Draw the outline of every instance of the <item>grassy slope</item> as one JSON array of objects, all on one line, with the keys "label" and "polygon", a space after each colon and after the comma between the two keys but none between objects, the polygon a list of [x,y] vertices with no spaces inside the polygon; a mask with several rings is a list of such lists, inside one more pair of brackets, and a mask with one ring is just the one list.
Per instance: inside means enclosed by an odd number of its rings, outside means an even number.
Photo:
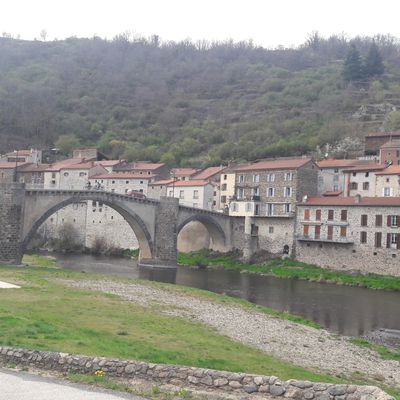
[{"label": "grassy slope", "polygon": [[[23,284],[22,289],[0,291],[0,344],[47,350],[135,359],[164,363],[170,363],[278,376],[282,379],[305,379],[314,381],[337,382],[370,383],[362,374],[350,377],[328,375],[315,372],[284,362],[250,347],[235,342],[202,325],[179,318],[163,314],[161,309],[156,307],[149,309],[122,300],[117,296],[88,291],[72,289],[53,281],[60,278],[81,279],[100,279],[99,275],[84,274],[52,268],[26,268],[20,269],[0,267],[0,280]],[[206,296],[217,301],[237,301],[195,289],[185,288],[149,282],[143,284],[155,285],[192,295]],[[386,390],[400,399],[400,391],[392,388],[383,388]],[[35,258],[38,263],[49,263],[39,258]]]},{"label": "grassy slope", "polygon": [[342,272],[325,269],[317,266],[304,263],[289,259],[281,260],[273,260],[263,265],[258,265],[242,263],[238,261],[230,254],[226,254],[210,253],[207,249],[202,251],[191,253],[180,253],[178,260],[180,264],[194,266],[221,266],[228,269],[242,271],[247,271],[257,273],[267,273],[284,278],[296,278],[314,281],[327,282],[343,284],[354,286],[359,286],[376,289],[396,290],[400,290],[400,277],[384,276],[375,274],[355,275]]}]

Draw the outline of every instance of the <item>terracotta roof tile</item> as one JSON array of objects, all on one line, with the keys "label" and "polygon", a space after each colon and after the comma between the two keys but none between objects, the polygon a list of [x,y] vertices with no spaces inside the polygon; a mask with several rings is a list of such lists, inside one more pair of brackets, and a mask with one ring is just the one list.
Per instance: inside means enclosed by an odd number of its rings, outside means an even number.
[{"label": "terracotta roof tile", "polygon": [[330,196],[326,197],[320,196],[322,197],[312,197],[308,198],[305,202],[300,203],[299,205],[304,206],[400,206],[400,197],[339,197]]},{"label": "terracotta roof tile", "polygon": [[199,186],[204,186],[208,184],[210,184],[210,182],[206,180],[195,180],[181,181],[179,180],[174,183],[173,182],[168,185],[170,187],[174,186],[177,187],[189,187],[194,186],[192,187]]},{"label": "terracotta roof tile", "polygon": [[236,171],[240,172],[262,170],[270,170],[293,169],[297,169],[303,166],[312,161],[310,158],[302,158],[300,159],[280,159],[265,161],[260,161],[252,164],[237,168]]},{"label": "terracotta roof tile", "polygon": [[361,165],[369,165],[373,163],[373,161],[371,160],[346,159],[345,159],[325,159],[327,160],[322,160],[316,163],[318,167],[322,169],[325,168],[332,168],[351,167]]},{"label": "terracotta roof tile", "polygon": [[346,169],[344,172],[348,172],[367,171],[379,171],[384,169],[387,168],[387,165],[383,164],[370,164],[372,165],[358,166]]},{"label": "terracotta roof tile", "polygon": [[113,172],[115,173],[104,174],[100,174],[92,176],[90,179],[139,179],[148,180],[153,178],[157,175],[152,174],[148,174],[144,175],[139,173],[121,172]]},{"label": "terracotta roof tile", "polygon": [[390,140],[381,146],[381,149],[390,148],[395,148],[400,147],[400,139],[396,139],[394,140]]},{"label": "terracotta roof tile", "polygon": [[377,172],[376,175],[400,175],[400,165],[394,165],[387,167],[387,168],[380,172]]},{"label": "terracotta roof tile", "polygon": [[203,170],[192,176],[191,175],[191,179],[195,180],[198,179],[202,180],[205,179],[209,179],[214,176],[220,173],[226,169],[226,167],[222,166],[218,166],[214,167],[210,167]]}]

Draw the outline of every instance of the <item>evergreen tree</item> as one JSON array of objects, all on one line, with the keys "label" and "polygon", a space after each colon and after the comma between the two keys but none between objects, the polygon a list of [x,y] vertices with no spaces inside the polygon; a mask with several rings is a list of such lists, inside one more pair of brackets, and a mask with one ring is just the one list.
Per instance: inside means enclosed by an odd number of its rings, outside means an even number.
[{"label": "evergreen tree", "polygon": [[348,53],[344,62],[342,73],[343,78],[347,81],[355,81],[362,80],[365,76],[361,58],[360,54],[354,44],[353,44],[350,49]]},{"label": "evergreen tree", "polygon": [[374,40],[369,49],[365,62],[365,72],[366,76],[370,77],[375,76],[379,76],[383,74],[385,70],[385,68],[383,62],[382,57],[376,44]]}]

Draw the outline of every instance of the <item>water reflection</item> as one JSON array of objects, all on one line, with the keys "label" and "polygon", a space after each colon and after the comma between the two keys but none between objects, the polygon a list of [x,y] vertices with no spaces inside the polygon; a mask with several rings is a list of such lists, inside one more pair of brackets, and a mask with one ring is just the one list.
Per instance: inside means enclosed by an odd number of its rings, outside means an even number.
[{"label": "water reflection", "polygon": [[331,331],[345,335],[358,336],[379,328],[400,329],[400,292],[393,292],[378,291],[362,288],[332,285],[291,279],[282,279],[266,276],[243,274],[235,271],[199,269],[183,267],[176,270],[172,269],[150,268],[138,268],[135,262],[131,260],[102,257],[98,258],[84,255],[57,256],[61,267],[81,271],[117,275],[172,283],[209,290],[218,293],[243,298],[249,301],[281,311],[288,311],[319,323]]}]

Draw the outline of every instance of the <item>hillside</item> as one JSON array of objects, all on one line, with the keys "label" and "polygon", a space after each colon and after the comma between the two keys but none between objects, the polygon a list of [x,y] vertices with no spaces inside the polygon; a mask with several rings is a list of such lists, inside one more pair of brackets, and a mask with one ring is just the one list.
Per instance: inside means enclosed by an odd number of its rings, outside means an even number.
[{"label": "hillside", "polygon": [[[122,35],[109,42],[100,38],[84,39],[72,38],[54,42],[23,41],[5,37],[0,38],[0,153],[17,147],[62,145],[65,149],[70,145],[97,146],[110,156],[166,162],[176,165],[199,165],[216,164],[234,159],[254,159],[273,156],[295,155],[316,150],[317,145],[334,144],[348,136],[355,150],[360,149],[359,139],[368,131],[400,128],[399,112],[394,111],[400,104],[400,45],[397,39],[385,36],[375,38],[387,70],[381,79],[348,84],[341,77],[343,61],[350,47],[350,41],[340,36],[323,39],[314,34],[298,49],[264,49],[249,42],[237,43],[230,42],[222,43],[161,42],[158,37],[133,39]],[[362,55],[367,54],[372,38],[357,38],[352,40]]]}]

